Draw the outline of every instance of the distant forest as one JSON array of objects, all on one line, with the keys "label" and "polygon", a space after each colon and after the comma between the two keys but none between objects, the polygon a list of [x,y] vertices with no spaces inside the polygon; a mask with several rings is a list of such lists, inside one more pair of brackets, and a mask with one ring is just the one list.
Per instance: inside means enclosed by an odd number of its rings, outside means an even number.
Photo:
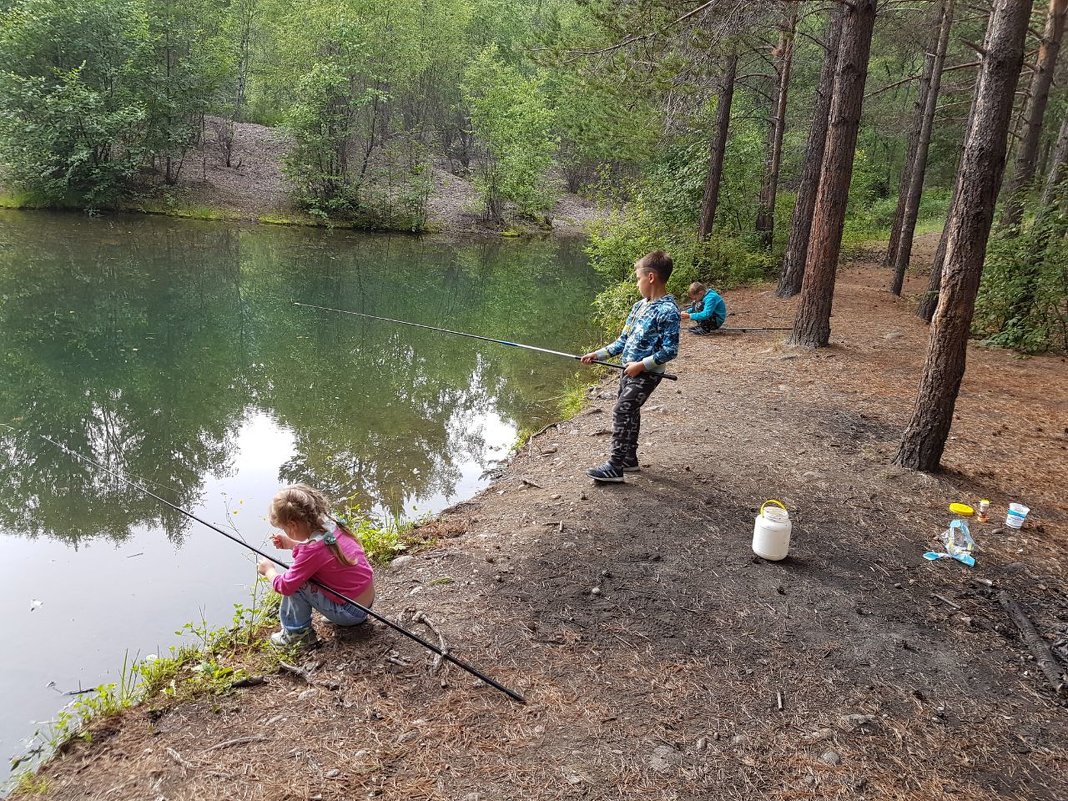
[{"label": "distant forest", "polygon": [[[320,219],[354,221],[378,228],[421,229],[435,169],[474,180],[487,222],[542,221],[560,191],[582,192],[616,210],[591,233],[590,255],[610,284],[597,303],[605,320],[617,320],[631,299],[623,282],[636,255],[658,246],[671,251],[680,267],[674,286],[699,277],[719,285],[777,277],[779,297],[802,294],[793,340],[815,348],[828,344],[835,267],[845,250],[884,240],[888,290],[900,295],[917,234],[943,232],[928,290],[917,299],[917,315],[932,322],[932,353],[943,335],[954,343],[942,357],[964,363],[960,343],[973,336],[1024,351],[1064,350],[1068,335],[1068,217],[1064,208],[1068,125],[1065,59],[1059,59],[1068,1],[853,0],[847,2],[716,0],[705,2],[577,0],[424,0],[408,3],[367,0],[0,0],[0,178],[7,194],[40,204],[108,208],[120,197],[177,181],[193,148],[209,145],[221,164],[232,164],[235,123],[252,122],[284,129],[291,143],[284,167],[296,202]],[[954,378],[942,375],[939,385],[955,397]]]}]

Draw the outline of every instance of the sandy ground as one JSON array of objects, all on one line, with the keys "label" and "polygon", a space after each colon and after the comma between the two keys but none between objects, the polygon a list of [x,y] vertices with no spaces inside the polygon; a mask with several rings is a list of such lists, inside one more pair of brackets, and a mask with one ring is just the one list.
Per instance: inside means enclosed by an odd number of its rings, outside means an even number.
[{"label": "sandy ground", "polygon": [[[188,156],[175,188],[156,188],[156,193],[171,193],[181,204],[219,209],[232,218],[256,220],[264,216],[297,220],[301,215],[292,203],[282,168],[283,158],[290,144],[281,131],[250,123],[235,124],[231,166],[227,167],[224,152],[218,144],[223,122],[220,118],[208,117],[206,122],[204,144]],[[478,194],[472,182],[434,166],[432,191],[428,201],[428,226],[431,230],[448,234],[485,233],[491,229],[481,220]],[[553,234],[579,235],[600,212],[594,203],[577,195],[563,192],[561,187],[558,201],[551,215]]]},{"label": "sandy ground", "polygon": [[[917,384],[928,329],[885,291],[886,271],[856,263],[840,270],[831,347],[814,352],[787,348],[780,334],[685,336],[674,382],[663,382],[644,409],[640,471],[623,485],[595,486],[582,473],[606,454],[615,384],[608,375],[577,418],[547,428],[519,452],[490,490],[446,512],[422,532],[438,542],[380,574],[378,611],[437,642],[437,635],[412,618],[422,611],[455,654],[526,697],[522,706],[450,664],[434,673],[433,655],[377,622],[352,641],[321,627],[324,645],[302,657],[307,678],[272,672],[262,685],[172,706],[135,709],[99,727],[91,744],[77,743],[42,770],[51,799],[599,799],[1068,799],[1068,718],[997,599],[1001,591],[1020,603],[1048,644],[1066,654],[1068,517],[1068,362],[972,347],[943,473],[932,477],[889,466]],[[991,522],[974,525],[977,566],[921,559],[950,519],[947,503],[992,500]],[[761,561],[750,550],[754,513],[768,497],[788,505],[794,525],[791,555],[782,562]],[[789,325],[794,304],[776,301],[769,286],[727,293],[732,325]],[[1000,526],[1009,500],[1028,503],[1032,514],[1020,532]],[[923,289],[922,279],[910,279],[906,294]]]}]

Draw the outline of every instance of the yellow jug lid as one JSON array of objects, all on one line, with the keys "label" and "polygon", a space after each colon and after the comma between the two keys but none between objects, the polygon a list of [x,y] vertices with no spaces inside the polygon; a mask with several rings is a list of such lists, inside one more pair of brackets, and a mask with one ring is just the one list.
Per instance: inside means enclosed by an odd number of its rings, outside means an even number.
[{"label": "yellow jug lid", "polygon": [[970,516],[974,514],[974,509],[970,505],[954,502],[949,505],[949,511],[957,515],[966,516]]}]

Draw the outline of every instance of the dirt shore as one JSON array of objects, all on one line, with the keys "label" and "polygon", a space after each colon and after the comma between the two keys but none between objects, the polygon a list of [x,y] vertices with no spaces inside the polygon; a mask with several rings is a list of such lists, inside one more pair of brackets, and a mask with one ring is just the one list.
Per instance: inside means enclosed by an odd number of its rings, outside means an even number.
[{"label": "dirt shore", "polygon": [[[135,202],[133,210],[171,211],[180,214],[207,212],[235,220],[320,224],[294,206],[283,171],[283,159],[290,144],[281,130],[250,123],[236,123],[229,167],[218,143],[223,120],[210,117],[206,120],[203,144],[187,156],[176,187],[158,187],[145,198]],[[432,168],[432,187],[427,206],[427,224],[430,231],[450,235],[498,234],[501,230],[481,220],[479,195],[472,181],[452,174],[439,165]],[[552,233],[567,236],[581,235],[589,222],[602,213],[592,201],[565,191],[559,186],[557,202],[550,216]]]},{"label": "dirt shore", "polygon": [[[663,382],[644,409],[640,471],[623,485],[595,486],[582,473],[606,455],[614,386],[609,375],[577,418],[546,429],[519,452],[493,487],[429,525],[439,544],[381,573],[378,611],[436,639],[413,615],[423,611],[456,654],[526,697],[522,706],[451,665],[432,674],[432,655],[377,623],[357,641],[340,640],[323,627],[324,645],[304,657],[311,683],[289,674],[269,675],[265,684],[168,708],[131,710],[43,768],[44,798],[61,799],[544,799],[1068,799],[1068,717],[996,598],[1002,590],[1022,605],[1048,643],[1064,652],[1068,621],[1065,548],[1068,543],[1068,362],[1062,358],[1028,358],[973,346],[942,475],[928,476],[889,466],[914,397],[928,329],[884,289],[886,274],[867,264],[843,267],[836,294],[831,347],[813,352],[787,348],[779,335],[684,335],[677,382]],[[976,567],[921,558],[949,521],[948,502],[992,499],[991,521],[971,527],[979,545]],[[783,562],[763,562],[750,551],[754,513],[767,498],[782,499],[795,522],[791,555]],[[794,308],[761,286],[727,294],[732,325],[788,325]],[[1008,501],[1026,502],[1033,511],[1020,532],[1001,527]]]}]

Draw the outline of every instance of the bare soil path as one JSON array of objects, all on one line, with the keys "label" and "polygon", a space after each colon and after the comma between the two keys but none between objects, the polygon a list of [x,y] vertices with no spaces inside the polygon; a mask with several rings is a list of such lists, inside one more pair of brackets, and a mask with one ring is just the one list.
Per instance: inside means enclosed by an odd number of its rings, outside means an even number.
[{"label": "bare soil path", "polygon": [[[917,385],[928,329],[885,291],[886,272],[857,263],[841,269],[830,348],[814,352],[788,349],[779,335],[684,335],[678,383],[664,382],[643,411],[642,471],[622,485],[594,486],[582,473],[606,454],[614,389],[610,375],[575,419],[550,428],[521,450],[492,488],[429,525],[440,544],[381,574],[378,610],[397,619],[424,611],[458,654],[527,696],[523,707],[451,666],[432,676],[430,655],[378,624],[358,641],[337,640],[324,629],[325,645],[305,658],[319,684],[275,674],[263,685],[162,710],[134,709],[46,766],[47,798],[62,799],[607,799],[1068,799],[1068,718],[995,598],[1001,589],[1020,602],[1050,643],[1068,633],[1065,551],[1068,541],[1068,362],[973,347],[942,475],[932,477],[889,467]],[[992,500],[991,523],[972,527],[981,548],[975,567],[921,559],[950,518],[946,504]],[[755,559],[750,549],[754,513],[766,498],[781,498],[795,519],[792,555],[778,564]],[[733,325],[789,325],[793,307],[761,286],[727,294]],[[1022,531],[998,530],[1009,500],[1028,503],[1032,514]]]}]

